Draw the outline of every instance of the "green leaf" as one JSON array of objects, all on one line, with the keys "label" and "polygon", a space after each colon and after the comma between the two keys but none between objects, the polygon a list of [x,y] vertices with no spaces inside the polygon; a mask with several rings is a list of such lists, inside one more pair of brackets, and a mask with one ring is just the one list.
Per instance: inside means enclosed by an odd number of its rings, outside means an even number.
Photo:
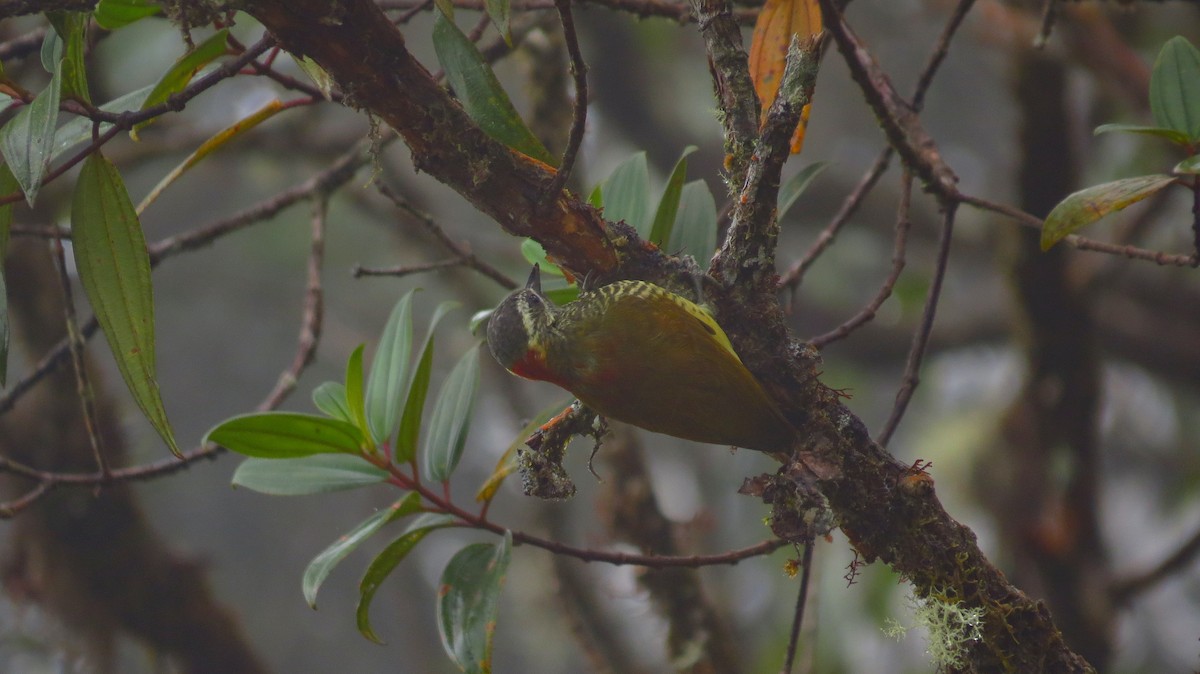
[{"label": "green leaf", "polygon": [[1121,210],[1158,192],[1174,182],[1175,178],[1168,175],[1149,175],[1119,180],[1088,188],[1070,195],[1060,202],[1046,218],[1042,228],[1041,247],[1046,250],[1065,237],[1085,226],[1113,212]]},{"label": "green leaf", "polygon": [[782,220],[783,216],[787,213],[799,197],[808,187],[815,178],[819,174],[828,166],[828,162],[815,162],[806,166],[780,188],[777,201],[778,205],[777,220]]},{"label": "green leaf", "polygon": [[444,569],[438,594],[437,620],[442,643],[448,654],[461,669],[469,674],[484,674],[490,672],[493,637],[498,616],[500,591],[511,559],[512,534],[506,531],[503,541],[496,545],[481,543],[469,545],[458,552]]},{"label": "green leaf", "polygon": [[419,362],[409,385],[403,413],[400,423],[394,450],[394,460],[398,463],[406,463],[415,457],[424,408],[430,381],[434,346],[433,335],[438,324],[447,313],[459,305],[455,302],[442,302],[436,309],[431,319],[422,348]]},{"label": "green leaf", "polygon": [[340,538],[311,561],[303,574],[302,589],[306,601],[311,608],[316,609],[316,598],[320,587],[333,568],[361,544],[385,525],[395,520],[417,512],[420,507],[420,496],[413,491],[387,508],[376,512]]},{"label": "green leaf", "polygon": [[45,35],[41,46],[39,55],[43,68],[49,73],[53,73],[57,70],[62,59],[63,51],[63,41],[57,31],[48,31]]},{"label": "green leaf", "polygon": [[698,149],[696,146],[688,146],[683,152],[677,162],[668,180],[661,197],[653,219],[649,237],[650,241],[661,248],[670,241],[673,228],[675,223],[687,170],[687,157]]},{"label": "green leaf", "polygon": [[353,424],[353,419],[346,401],[346,390],[344,384],[337,382],[325,382],[314,389],[312,396],[315,407],[330,417]]},{"label": "green leaf", "polygon": [[54,65],[52,79],[45,89],[36,96],[33,102],[19,110],[16,114],[0,131],[0,151],[24,193],[28,204],[32,207],[52,158],[52,150],[59,110],[61,87],[61,61]]},{"label": "green leaf", "polygon": [[327,101],[330,99],[335,84],[331,76],[318,64],[309,57],[290,54],[293,60],[297,65],[321,92]]},{"label": "green leaf", "polygon": [[556,161],[521,119],[507,94],[474,44],[454,23],[441,12],[436,12],[433,33],[434,47],[440,64],[446,74],[447,81],[473,120],[492,138],[519,152],[550,165],[555,165]]},{"label": "green leaf", "polygon": [[370,431],[366,421],[364,392],[363,391],[363,353],[364,345],[360,344],[353,352],[348,360],[345,379],[345,387],[347,408],[350,414],[350,420],[362,433],[366,438],[370,439]]},{"label": "green leaf", "polygon": [[1164,138],[1173,143],[1186,146],[1190,142],[1187,135],[1175,130],[1158,127],[1129,124],[1104,124],[1094,129],[1094,135],[1100,135],[1106,133],[1130,133],[1148,135]]},{"label": "green leaf", "polygon": [[1150,105],[1157,126],[1174,130],[1184,134],[1193,141],[1200,140],[1200,52],[1182,36],[1176,36],[1165,43],[1158,56],[1153,68],[1150,85]]},{"label": "green leaf", "polygon": [[596,208],[603,208],[603,191],[602,184],[597,184],[593,189],[588,198],[588,204]]},{"label": "green leaf", "polygon": [[513,45],[510,27],[510,19],[511,9],[509,0],[486,0],[485,4],[486,10],[493,23],[504,40],[507,46],[511,48]]},{"label": "green leaf", "polygon": [[466,352],[449,374],[440,391],[429,424],[429,430],[422,452],[423,474],[435,482],[443,482],[449,479],[460,459],[469,429],[474,401],[479,382],[478,345]]},{"label": "green leaf", "polygon": [[542,275],[547,275],[560,277],[564,276],[562,270],[556,265],[548,260],[546,253],[542,245],[534,239],[527,238],[522,241],[520,248],[523,257],[532,265],[540,265]]},{"label": "green leaf", "polygon": [[371,629],[369,617],[369,608],[375,594],[381,584],[395,568],[427,534],[436,529],[448,526],[455,522],[455,518],[451,515],[427,513],[415,519],[406,529],[404,533],[390,544],[371,562],[360,583],[360,597],[356,612],[356,620],[359,631],[365,637],[377,643],[384,643]]},{"label": "green leaf", "polygon": [[163,405],[156,380],[154,314],[150,262],[142,229],[117,168],[97,151],[84,162],[74,192],[71,215],[74,258],[80,279],[124,379],[137,404],[174,454],[180,453]]},{"label": "green leaf", "polygon": [[702,179],[687,183],[682,189],[680,207],[670,241],[669,249],[682,251],[693,256],[702,268],[706,269],[716,248],[717,242],[717,211],[715,201],[706,183]]},{"label": "green leaf", "polygon": [[651,226],[649,196],[649,179],[646,152],[638,152],[617,167],[603,184],[604,217],[611,221],[624,221],[635,228],[643,239],[647,237]]},{"label": "green leaf", "polygon": [[402,399],[407,381],[413,337],[411,302],[415,291],[409,291],[395,305],[386,324],[373,359],[367,386],[365,405],[367,419],[372,437],[376,444],[388,444],[398,428],[401,412]]},{"label": "green leaf", "polygon": [[[160,79],[142,105],[142,110],[155,106],[168,100],[170,96],[183,90],[203,67],[226,52],[229,29],[222,29],[206,40],[179,58],[175,63]],[[154,121],[148,120],[135,125],[130,134],[134,140],[138,140],[138,131]]]},{"label": "green leaf", "polygon": [[1200,174],[1200,155],[1193,155],[1178,163],[1173,170],[1175,173],[1186,174]]},{"label": "green leaf", "polygon": [[357,454],[362,451],[364,437],[358,427],[344,421],[313,415],[285,412],[268,412],[234,416],[208,431],[203,441],[219,444],[230,450],[247,456],[268,459],[288,459],[321,454],[344,453]]},{"label": "green leaf", "polygon": [[151,0],[100,0],[95,9],[94,18],[99,25],[108,30],[112,31],[153,15],[158,14],[161,10],[160,6]]},{"label": "green leaf", "polygon": [[578,297],[580,290],[578,285],[569,285],[564,287],[545,289],[543,295],[559,306],[575,301]]},{"label": "green leaf", "polygon": [[262,493],[273,495],[303,495],[358,488],[382,482],[389,477],[387,472],[369,463],[359,455],[339,454],[319,454],[293,459],[277,459],[247,458],[239,465],[232,478],[233,486],[246,488]]},{"label": "green leaf", "polygon": [[89,13],[77,12],[48,12],[47,17],[65,46],[63,50],[61,79],[62,85],[61,95],[90,104],[91,100],[89,94],[84,59],[86,27],[90,17]]},{"label": "green leaf", "polygon": [[[55,134],[52,153],[52,157],[56,158],[68,150],[77,145],[91,140],[93,125],[91,120],[86,117],[74,117],[59,128]],[[121,96],[101,106],[101,110],[112,113],[119,113],[127,111],[140,109],[142,105],[153,89],[153,85],[149,85],[130,93]],[[106,122],[99,125],[99,134],[105,134],[114,125]]]}]

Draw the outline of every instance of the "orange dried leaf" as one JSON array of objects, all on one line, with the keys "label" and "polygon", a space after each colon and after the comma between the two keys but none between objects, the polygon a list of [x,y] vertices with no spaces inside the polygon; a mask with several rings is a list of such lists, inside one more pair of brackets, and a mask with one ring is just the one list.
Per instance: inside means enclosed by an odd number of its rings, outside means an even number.
[{"label": "orange dried leaf", "polygon": [[[819,5],[816,0],[767,0],[759,14],[753,34],[749,55],[749,70],[765,116],[767,110],[776,98],[786,63],[787,51],[793,35],[798,35],[802,41],[814,37],[823,30]],[[791,151],[794,155],[801,150],[810,107],[805,105],[800,122],[791,140]]]}]

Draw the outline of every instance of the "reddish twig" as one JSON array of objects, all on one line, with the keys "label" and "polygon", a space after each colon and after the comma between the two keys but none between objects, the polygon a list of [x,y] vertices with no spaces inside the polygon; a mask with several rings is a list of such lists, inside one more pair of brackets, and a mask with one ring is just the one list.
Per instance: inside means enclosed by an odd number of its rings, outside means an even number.
[{"label": "reddish twig", "polygon": [[798,642],[808,597],[811,574],[812,559],[815,545],[815,541],[811,538],[804,543],[804,549],[802,561],[801,582],[794,612],[784,664],[782,670],[783,674],[790,674],[793,668],[795,658],[798,648]]}]

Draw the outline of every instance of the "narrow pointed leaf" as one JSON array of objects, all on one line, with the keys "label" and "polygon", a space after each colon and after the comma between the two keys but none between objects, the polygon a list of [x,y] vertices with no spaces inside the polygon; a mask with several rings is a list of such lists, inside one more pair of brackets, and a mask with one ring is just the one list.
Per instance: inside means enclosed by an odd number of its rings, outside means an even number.
[{"label": "narrow pointed leaf", "polygon": [[1174,173],[1191,174],[1200,174],[1200,155],[1192,155],[1177,164],[1174,168]]},{"label": "narrow pointed leaf", "polygon": [[[165,102],[170,96],[183,90],[203,67],[226,52],[228,30],[224,28],[179,58],[160,79],[142,105],[143,110]],[[137,132],[154,121],[149,120],[138,124],[130,131],[131,137],[137,140]]]},{"label": "narrow pointed leaf", "polygon": [[84,61],[85,39],[85,31],[90,14],[80,12],[48,12],[47,16],[63,44],[61,81],[62,83],[61,96],[91,104],[91,99],[89,94]]},{"label": "narrow pointed leaf", "polygon": [[696,146],[687,146],[678,160],[668,180],[661,197],[653,219],[649,239],[653,243],[661,248],[670,241],[678,210],[683,186],[685,182],[687,169],[687,157],[698,149]]},{"label": "narrow pointed leaf", "polygon": [[524,123],[491,69],[474,44],[449,18],[439,11],[435,13],[433,40],[438,60],[445,73],[448,82],[472,119],[492,138],[521,153],[552,166],[557,162]]},{"label": "narrow pointed leaf", "polygon": [[270,412],[243,415],[230,418],[212,429],[206,434],[204,441],[218,444],[232,451],[251,457],[271,459],[287,459],[322,454],[346,453],[357,454],[361,451],[364,440],[362,432],[356,426],[344,421],[313,415],[285,412]]},{"label": "narrow pointed leaf", "polygon": [[1187,146],[1190,138],[1184,133],[1171,129],[1149,126],[1129,124],[1104,124],[1094,129],[1094,135],[1100,135],[1106,133],[1130,133],[1148,135],[1160,137],[1176,144]]},{"label": "narrow pointed leaf", "polygon": [[470,426],[472,410],[479,381],[478,346],[471,349],[462,357],[449,374],[440,391],[429,422],[429,428],[422,454],[423,474],[436,483],[448,480],[460,460]]},{"label": "narrow pointed leaf", "polygon": [[484,674],[491,671],[491,653],[499,606],[499,596],[511,557],[512,533],[507,531],[502,542],[494,545],[482,543],[470,545],[459,551],[450,561],[442,574],[437,613],[439,632],[444,648],[457,665],[467,674]]},{"label": "narrow pointed leaf", "polygon": [[360,344],[352,353],[347,364],[345,380],[345,388],[346,400],[351,422],[360,429],[365,437],[370,438],[370,432],[366,421],[363,385],[363,355],[364,345]]},{"label": "narrow pointed leaf", "polygon": [[269,102],[258,110],[219,132],[200,145],[196,150],[164,177],[158,183],[138,205],[136,210],[140,214],[168,187],[199,162],[229,142],[285,109],[281,101],[276,99]]},{"label": "narrow pointed leaf", "polygon": [[603,207],[603,193],[602,184],[597,184],[589,195],[588,200],[588,204],[596,208],[600,208]]},{"label": "narrow pointed leaf", "polygon": [[1183,37],[1176,36],[1165,43],[1158,56],[1153,68],[1150,86],[1150,102],[1156,125],[1180,132],[1193,141],[1200,140],[1200,51]]},{"label": "narrow pointed leaf", "polygon": [[415,457],[424,408],[430,381],[434,346],[433,336],[437,325],[446,314],[458,306],[457,302],[443,302],[436,309],[431,319],[421,351],[421,355],[409,385],[394,449],[394,460],[398,463],[406,463]]},{"label": "narrow pointed leaf", "polygon": [[84,162],[74,193],[71,216],[74,258],[81,282],[109,344],[119,370],[138,405],[174,454],[180,453],[163,405],[156,380],[154,310],[150,263],[141,226],[119,173],[113,164],[96,151]]},{"label": "narrow pointed leaf", "polygon": [[239,465],[232,478],[233,487],[242,487],[270,495],[303,495],[358,488],[382,482],[388,478],[387,472],[369,463],[359,455],[339,454],[320,454],[292,459],[277,459],[247,458]]},{"label": "narrow pointed leaf", "polygon": [[61,87],[61,61],[54,67],[51,81],[43,91],[36,96],[33,102],[19,110],[16,114],[0,131],[0,151],[25,195],[27,203],[32,207],[51,159],[59,110]]},{"label": "narrow pointed leaf", "polygon": [[395,305],[385,326],[373,359],[367,386],[365,405],[367,418],[373,440],[378,444],[388,443],[396,432],[399,423],[412,346],[413,333],[411,303],[414,292],[410,290]]},{"label": "narrow pointed leaf", "polygon": [[486,10],[490,18],[507,45],[511,48],[513,46],[510,28],[510,17],[511,13],[510,0],[486,0],[485,4]]},{"label": "narrow pointed leaf", "polygon": [[1045,251],[1065,237],[1113,212],[1121,210],[1158,192],[1174,182],[1175,178],[1168,175],[1149,175],[1120,180],[1088,188],[1070,195],[1057,205],[1047,217],[1042,227],[1041,246]]},{"label": "narrow pointed leaf", "polygon": [[525,445],[525,441],[540,427],[571,404],[570,398],[549,405],[542,410],[520,430],[501,457],[492,473],[481,486],[477,492],[475,498],[477,502],[487,502],[492,500],[505,479],[519,467],[516,460],[518,450]]},{"label": "narrow pointed leaf", "polygon": [[686,183],[681,192],[680,207],[668,249],[674,251],[680,250],[694,257],[703,269],[707,269],[712,256],[716,249],[717,231],[717,213],[715,201],[706,183],[702,179]]},{"label": "narrow pointed leaf", "polygon": [[785,183],[779,190],[777,201],[778,203],[777,220],[781,220],[794,204],[799,197],[804,193],[815,178],[828,166],[828,162],[815,162],[806,166]]},{"label": "narrow pointed leaf", "polygon": [[390,544],[371,562],[360,583],[360,597],[356,612],[356,623],[361,634],[368,639],[377,643],[383,643],[381,639],[375,634],[370,624],[369,613],[370,605],[380,585],[421,540],[433,530],[451,525],[455,520],[451,515],[430,513],[418,517],[407,527],[405,532]]},{"label": "narrow pointed leaf", "polygon": [[331,76],[318,64],[310,58],[306,56],[299,56],[291,54],[294,61],[297,65],[319,89],[326,100],[329,100],[334,87],[334,82]]},{"label": "narrow pointed leaf", "polygon": [[651,225],[649,195],[649,176],[645,152],[638,152],[617,167],[603,185],[604,218],[611,221],[624,221],[635,228],[644,239],[648,236]]},{"label": "narrow pointed leaf", "polygon": [[316,598],[320,587],[334,567],[367,539],[387,524],[400,518],[416,513],[420,506],[420,496],[413,491],[387,508],[376,512],[340,538],[311,561],[303,574],[302,589],[306,601],[311,608],[316,609]]},{"label": "narrow pointed leaf", "polygon": [[100,0],[95,9],[94,18],[99,25],[108,30],[115,30],[150,16],[156,15],[161,11],[161,7],[152,0]]},{"label": "narrow pointed leaf", "polygon": [[353,419],[346,401],[346,390],[344,384],[337,382],[325,382],[314,389],[312,396],[314,404],[318,410],[333,418],[352,423]]}]

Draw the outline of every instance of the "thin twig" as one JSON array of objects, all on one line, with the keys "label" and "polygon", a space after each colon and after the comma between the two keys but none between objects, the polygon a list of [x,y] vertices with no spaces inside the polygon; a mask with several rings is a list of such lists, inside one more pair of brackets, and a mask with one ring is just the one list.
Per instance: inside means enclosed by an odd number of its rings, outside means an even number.
[{"label": "thin twig", "polygon": [[1034,41],[1034,47],[1042,50],[1048,42],[1059,13],[1057,0],[1045,0],[1045,4],[1039,32]]},{"label": "thin twig", "polygon": [[892,269],[880,287],[876,295],[862,310],[834,329],[809,340],[815,348],[822,349],[830,343],[844,338],[856,329],[874,318],[879,308],[890,296],[901,273],[905,266],[907,236],[911,227],[910,210],[912,187],[911,174],[906,171],[903,180],[903,184],[896,222],[892,261]]},{"label": "thin twig", "polygon": [[563,29],[564,37],[570,60],[570,71],[573,77],[575,92],[572,123],[567,143],[557,172],[545,193],[544,204],[552,204],[556,200],[569,179],[585,130],[589,94],[586,75],[588,69],[582,55],[571,9],[571,0],[555,0]]},{"label": "thin twig", "polygon": [[52,244],[56,269],[58,274],[63,300],[67,339],[75,376],[77,394],[82,408],[85,430],[92,448],[98,471],[103,475],[109,475],[109,467],[104,457],[101,438],[99,437],[94,393],[83,357],[84,341],[80,333],[76,317],[70,279],[68,275],[63,245],[61,239],[55,238]]},{"label": "thin twig", "polygon": [[891,146],[887,146],[879,154],[872,165],[862,177],[856,187],[844,200],[840,208],[801,259],[792,265],[783,275],[778,284],[780,288],[794,288],[798,286],[806,272],[816,260],[833,242],[840,230],[856,212],[868,193],[872,190],[881,175],[886,171],[894,151]]},{"label": "thin twig", "polygon": [[960,0],[947,22],[923,70],[918,78],[911,101],[911,105],[914,111],[919,112],[923,109],[924,99],[936,73],[942,63],[947,56],[950,44],[958,29],[974,4],[975,0]]},{"label": "thin twig", "polygon": [[1159,563],[1144,572],[1117,579],[1110,586],[1109,591],[1116,605],[1125,605],[1137,594],[1151,588],[1172,575],[1185,569],[1200,553],[1200,530],[1197,530],[1178,548]]},{"label": "thin twig", "polygon": [[[1060,242],[1077,249],[1105,253],[1137,260],[1150,261],[1162,266],[1200,267],[1200,255],[1173,254],[1145,249],[1130,245],[1111,244],[1090,239],[1073,234],[1065,238]],[[1041,230],[1043,220],[1017,208],[955,191],[952,197],[954,201],[973,206],[979,209],[994,212],[1016,220],[1022,225]]]},{"label": "thin twig", "polygon": [[357,279],[366,276],[380,276],[401,277],[414,274],[450,268],[465,266],[464,260],[460,256],[445,260],[386,268],[369,268],[356,265],[352,271],[352,276]]},{"label": "thin twig", "polygon": [[957,207],[957,202],[950,202],[944,205],[942,228],[935,268],[918,331],[914,335],[901,384],[892,412],[877,440],[880,445],[885,447],[901,421],[913,394],[920,381],[919,373],[932,330],[942,286],[947,270]]},{"label": "thin twig", "polygon": [[329,197],[328,192],[323,192],[313,200],[311,224],[311,244],[307,267],[307,279],[301,327],[296,350],[292,363],[279,377],[274,388],[259,406],[260,410],[269,410],[279,405],[295,388],[300,373],[313,361],[322,331],[323,319],[323,296],[321,270],[325,248],[325,234]]},{"label": "thin twig", "polygon": [[[94,122],[96,130],[101,122],[113,124],[104,133],[94,137],[89,145],[59,166],[47,173],[43,179],[42,185],[52,182],[89,156],[121,132],[130,129],[135,125],[173,111],[181,111],[191,99],[223,80],[236,75],[240,70],[274,45],[273,37],[266,36],[239,56],[204,76],[197,79],[181,91],[170,96],[167,101],[142,110],[110,113],[95,109],[87,116]],[[17,202],[24,198],[23,192],[19,190],[6,195],[0,195],[0,206]]]},{"label": "thin twig", "polygon": [[782,674],[790,674],[793,668],[796,654],[798,649],[798,642],[808,597],[813,553],[815,545],[814,539],[810,538],[805,542],[802,562],[801,581],[793,618]]},{"label": "thin twig", "polygon": [[460,259],[462,265],[474,269],[509,290],[518,288],[517,282],[490,264],[478,257],[465,246],[451,238],[432,216],[417,209],[403,197],[397,194],[381,181],[377,181],[376,186],[379,192],[388,199],[399,209],[408,214],[424,227],[441,245]]}]

